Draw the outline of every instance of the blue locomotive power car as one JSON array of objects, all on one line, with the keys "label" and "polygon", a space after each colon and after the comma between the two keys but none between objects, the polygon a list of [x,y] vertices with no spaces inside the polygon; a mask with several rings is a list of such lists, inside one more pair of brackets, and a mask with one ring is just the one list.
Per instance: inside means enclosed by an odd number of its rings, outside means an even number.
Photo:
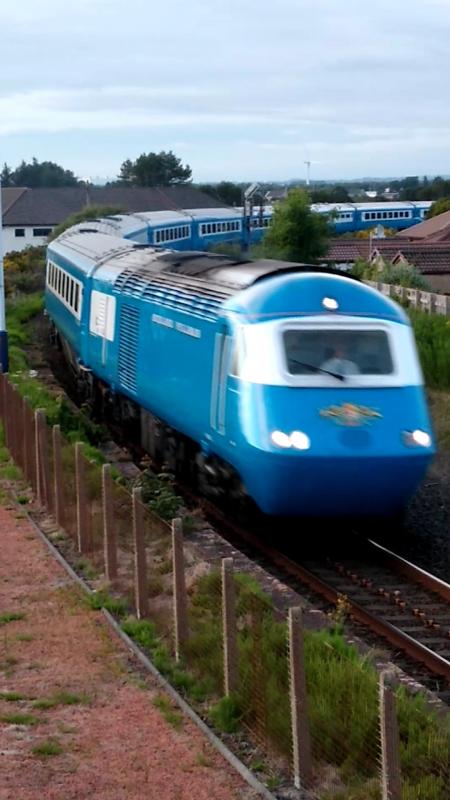
[{"label": "blue locomotive power car", "polygon": [[237,262],[218,254],[162,250],[78,226],[60,235],[48,248],[46,304],[50,318],[88,398],[104,413],[135,427],[145,451],[177,473],[191,472],[205,493],[224,496],[234,503],[251,501],[269,515],[391,515],[402,509],[420,481],[435,449],[412,330],[404,312],[393,302],[354,278],[302,265],[275,261]]}]

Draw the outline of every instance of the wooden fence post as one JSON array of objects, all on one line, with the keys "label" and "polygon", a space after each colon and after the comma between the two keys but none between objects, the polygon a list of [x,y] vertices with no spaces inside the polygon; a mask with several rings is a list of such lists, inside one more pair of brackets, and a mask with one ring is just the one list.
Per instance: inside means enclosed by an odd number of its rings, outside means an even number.
[{"label": "wooden fence post", "polygon": [[9,451],[10,449],[10,429],[9,425],[10,421],[9,394],[8,388],[9,388],[8,378],[6,374],[3,377],[3,398],[2,402],[4,411],[4,430],[5,444]]},{"label": "wooden fence post", "polygon": [[401,800],[402,795],[398,728],[394,693],[392,689],[386,685],[384,672],[380,676],[379,688],[380,710],[381,748],[382,759],[381,772],[381,780],[382,800]]},{"label": "wooden fence post", "polygon": [[29,411],[28,405],[26,397],[22,397],[22,403],[21,414],[23,434],[23,470],[26,480],[31,484],[31,470],[30,466],[31,462],[31,457],[30,450],[28,417]]},{"label": "wooden fence post", "polygon": [[235,604],[235,587],[233,567],[233,558],[222,558],[222,606],[223,628],[224,675],[224,683],[225,695],[228,696],[237,688],[238,682],[238,664],[237,641],[236,611]]},{"label": "wooden fence post", "polygon": [[105,573],[107,580],[111,582],[117,577],[117,542],[114,515],[112,486],[111,469],[111,464],[104,464],[102,468],[102,490],[103,512],[104,544],[104,551]]},{"label": "wooden fence post", "polygon": [[61,440],[60,425],[54,425],[52,431],[53,448],[54,468],[54,505],[55,521],[58,528],[63,527],[63,480],[62,463]]},{"label": "wooden fence post", "polygon": [[303,629],[302,609],[299,607],[289,609],[288,621],[289,643],[290,688],[294,778],[294,784],[297,789],[310,787],[312,779],[312,762],[308,711],[304,656]]},{"label": "wooden fence post", "polygon": [[135,601],[137,618],[140,619],[148,615],[148,603],[147,570],[145,544],[144,536],[143,515],[142,492],[141,488],[134,488],[132,493],[134,549],[135,555]]},{"label": "wooden fence post", "polygon": [[88,551],[88,525],[87,502],[87,496],[85,476],[85,466],[83,454],[83,444],[78,441],[75,445],[75,461],[76,483],[77,522],[77,544],[79,552],[83,554]]},{"label": "wooden fence post", "polygon": [[40,506],[49,508],[49,469],[47,439],[47,426],[45,412],[42,408],[35,411],[35,440],[36,462],[36,473],[37,499]]},{"label": "wooden fence post", "polygon": [[175,655],[177,662],[181,659],[183,647],[188,638],[187,598],[185,580],[182,520],[178,518],[172,521],[172,540],[173,562],[173,589],[174,611],[175,639]]}]

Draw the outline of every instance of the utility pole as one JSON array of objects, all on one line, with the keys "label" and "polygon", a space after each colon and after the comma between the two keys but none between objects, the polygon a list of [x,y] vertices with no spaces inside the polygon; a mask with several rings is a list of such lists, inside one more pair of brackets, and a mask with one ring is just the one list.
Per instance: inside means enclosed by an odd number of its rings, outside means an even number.
[{"label": "utility pole", "polygon": [[257,193],[260,188],[258,183],[254,182],[244,191],[244,197],[243,218],[242,222],[243,226],[243,232],[241,248],[243,252],[247,251],[251,242],[251,228],[252,224],[253,202],[254,195]]},{"label": "utility pole", "polygon": [[6,373],[9,371],[8,344],[6,327],[5,308],[4,270],[3,265],[3,227],[2,204],[2,196],[1,179],[0,182],[0,372]]}]

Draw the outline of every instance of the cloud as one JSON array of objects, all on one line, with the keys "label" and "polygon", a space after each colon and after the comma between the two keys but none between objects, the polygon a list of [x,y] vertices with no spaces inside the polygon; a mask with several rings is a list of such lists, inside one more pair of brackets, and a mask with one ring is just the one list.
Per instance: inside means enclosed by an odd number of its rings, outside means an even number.
[{"label": "cloud", "polygon": [[[198,169],[267,170],[289,171],[291,161],[305,151],[321,163],[324,174],[328,164],[343,165],[343,156],[356,174],[369,172],[376,157],[378,170],[390,169],[395,162],[400,173],[417,158],[417,170],[433,171],[445,158],[450,120],[447,81],[448,43],[450,32],[450,2],[446,0],[378,0],[376,6],[362,6],[360,0],[276,0],[260,0],[243,4],[240,0],[167,0],[159,5],[145,0],[78,0],[76,13],[62,14],[60,0],[23,0],[19,3],[1,3],[0,25],[7,33],[2,40],[2,61],[10,67],[0,73],[0,133],[3,155],[9,162],[20,160],[19,137],[25,137],[39,157],[45,135],[57,152],[81,163],[90,149],[100,151],[103,164],[115,130],[121,137],[124,157],[148,144],[164,147],[166,142],[185,143],[182,148],[198,154]],[[111,155],[110,173],[115,170],[117,155]],[[267,165],[267,150],[274,162]],[[63,150],[70,136],[71,148]]]}]

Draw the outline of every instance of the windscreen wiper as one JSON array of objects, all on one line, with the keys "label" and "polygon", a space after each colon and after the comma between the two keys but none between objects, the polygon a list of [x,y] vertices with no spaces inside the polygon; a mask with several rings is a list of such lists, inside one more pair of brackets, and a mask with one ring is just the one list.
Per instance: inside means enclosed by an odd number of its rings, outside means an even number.
[{"label": "windscreen wiper", "polygon": [[329,375],[341,381],[346,381],[346,376],[342,374],[327,370],[317,366],[304,362],[295,359],[289,358],[289,362],[305,368],[310,370],[316,373],[321,373]]}]

